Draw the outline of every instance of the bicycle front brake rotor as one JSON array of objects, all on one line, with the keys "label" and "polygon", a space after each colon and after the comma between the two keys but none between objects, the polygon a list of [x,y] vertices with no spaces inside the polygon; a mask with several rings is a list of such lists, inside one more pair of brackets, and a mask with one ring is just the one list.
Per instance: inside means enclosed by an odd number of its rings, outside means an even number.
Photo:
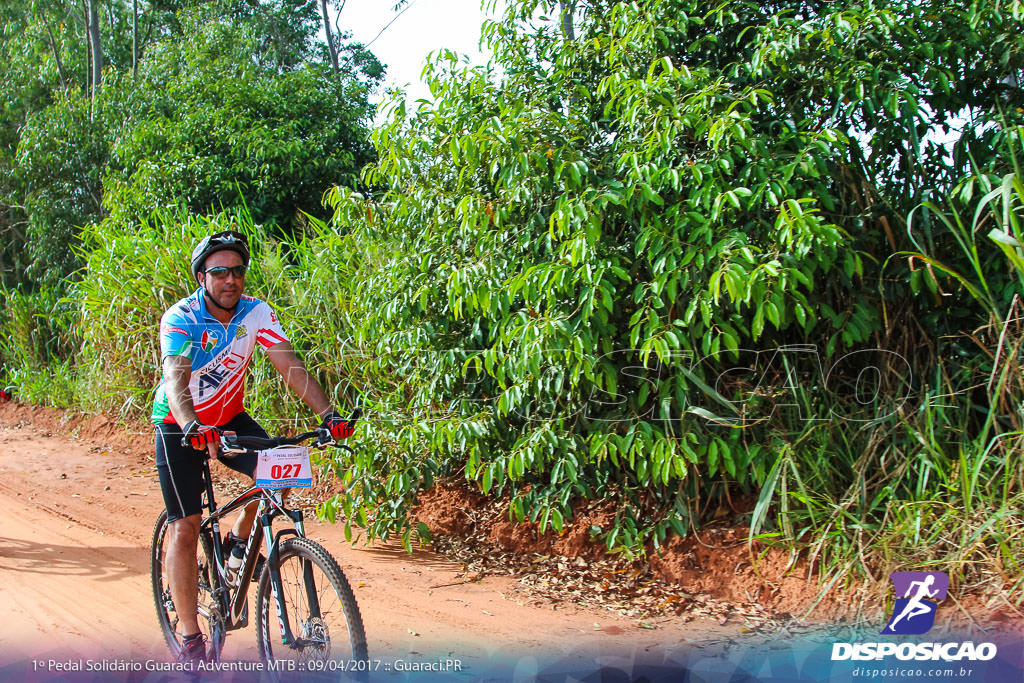
[{"label": "bicycle front brake rotor", "polygon": [[318,617],[314,617],[302,623],[302,636],[298,638],[291,644],[291,648],[310,655],[327,655],[330,650],[330,638],[328,626]]}]

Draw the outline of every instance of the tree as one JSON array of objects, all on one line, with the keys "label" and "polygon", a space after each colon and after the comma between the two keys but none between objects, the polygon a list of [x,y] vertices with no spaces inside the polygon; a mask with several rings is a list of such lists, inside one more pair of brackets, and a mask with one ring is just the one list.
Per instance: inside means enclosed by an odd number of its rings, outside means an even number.
[{"label": "tree", "polygon": [[106,205],[115,219],[129,223],[157,208],[183,204],[198,214],[245,201],[257,221],[291,227],[300,210],[322,215],[321,194],[333,184],[355,183],[359,167],[371,158],[366,126],[372,111],[367,98],[376,80],[365,72],[353,71],[340,80],[332,77],[326,64],[308,64],[280,70],[291,58],[276,57],[254,67],[249,55],[277,50],[247,27],[211,21],[192,24],[190,42],[166,41],[151,49],[130,96],[133,112],[125,123],[125,130],[111,150],[114,161],[105,182]]},{"label": "tree", "polygon": [[[374,57],[355,44],[340,47],[353,67],[341,78],[331,77],[323,46],[316,40],[317,10],[316,0],[283,0],[252,5],[227,2],[196,3],[152,0],[136,20],[135,5],[123,0],[100,5],[93,0],[83,15],[72,3],[38,1],[32,12],[9,10],[11,32],[3,35],[4,84],[13,96],[5,101],[0,126],[0,163],[6,171],[0,184],[0,244],[5,278],[21,279],[31,254],[30,279],[54,283],[80,265],[69,249],[82,225],[112,216],[127,231],[153,209],[183,204],[198,213],[247,203],[258,220],[290,230],[301,225],[300,210],[323,216],[322,195],[332,184],[355,182],[359,166],[371,157],[367,128],[371,110],[368,98],[384,70]],[[84,120],[73,82],[100,85],[83,88],[92,110]]]},{"label": "tree", "polygon": [[[436,476],[463,476],[510,501],[510,515],[560,529],[576,498],[613,497],[622,508],[605,542],[635,548],[700,519],[707,502],[734,490],[772,492],[791,467],[807,500],[820,495],[826,507],[843,495],[868,444],[849,420],[815,432],[813,421],[864,408],[854,401],[862,367],[847,362],[831,374],[764,364],[756,350],[814,347],[828,369],[847,353],[882,348],[925,362],[917,350],[931,342],[911,316],[894,336],[885,311],[904,302],[908,272],[881,271],[885,257],[909,246],[905,218],[933,189],[950,190],[964,170],[927,136],[969,105],[986,111],[998,104],[992,79],[1020,67],[1024,49],[1012,10],[985,3],[968,6],[879,1],[848,7],[825,2],[711,3],[694,0],[654,0],[638,3],[578,3],[575,40],[567,40],[565,2],[511,2],[504,20],[485,28],[497,61],[494,69],[461,70],[455,55],[443,55],[428,71],[434,103],[412,113],[396,102],[389,123],[374,134],[380,159],[364,176],[383,192],[370,198],[335,192],[336,220],[356,234],[346,248],[365,248],[357,269],[332,281],[337,288],[353,278],[353,343],[375,359],[366,393],[378,395],[380,411],[402,409],[412,423],[389,430],[385,440],[415,455],[400,461],[359,461],[351,471],[346,514],[376,514],[375,530],[407,529],[403,505]],[[887,374],[876,400],[880,414],[892,414],[907,392],[904,372]],[[998,163],[997,155],[982,145],[968,147],[978,164]],[[822,461],[819,449],[849,444],[843,455]],[[790,406],[777,412],[771,398],[785,388]],[[884,351],[871,361],[886,369],[895,361]],[[963,27],[960,41],[947,39],[950,26]]]},{"label": "tree", "polygon": [[323,24],[323,28],[325,35],[331,64],[336,78],[340,76],[340,69],[337,50],[335,46],[334,37],[329,16],[327,0],[321,0],[320,4],[321,8]]},{"label": "tree", "polygon": [[102,82],[103,56],[98,5],[98,0],[88,0],[87,28],[90,51],[91,74],[89,82],[92,95],[94,100]]},{"label": "tree", "polygon": [[29,118],[19,143],[15,169],[17,185],[24,190],[24,211],[27,217],[26,251],[33,261],[28,271],[31,280],[54,285],[78,266],[77,258],[69,246],[74,244],[79,227],[102,217],[102,172],[108,161],[110,144],[117,131],[107,123],[118,118],[119,106],[101,93],[95,99],[72,90],[60,94],[54,104]]}]

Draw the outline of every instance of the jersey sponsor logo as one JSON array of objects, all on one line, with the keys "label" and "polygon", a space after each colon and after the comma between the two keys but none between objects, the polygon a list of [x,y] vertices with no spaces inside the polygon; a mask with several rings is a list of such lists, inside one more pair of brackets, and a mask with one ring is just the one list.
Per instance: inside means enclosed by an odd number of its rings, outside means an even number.
[{"label": "jersey sponsor logo", "polygon": [[271,322],[276,323],[278,322],[278,317],[277,319],[276,312],[272,309],[271,308],[270,315]]},{"label": "jersey sponsor logo", "polygon": [[210,334],[208,330],[204,330],[200,342],[201,347],[204,352],[210,352],[216,345],[219,339],[215,336]]},{"label": "jersey sponsor logo", "polygon": [[[230,417],[242,410],[246,371],[256,344],[268,348],[287,340],[271,307],[261,300],[245,295],[233,319],[234,328],[226,330],[208,314],[204,317],[198,313],[204,309],[201,288],[197,293],[178,302],[161,321],[161,333],[173,328],[173,333],[161,335],[161,343],[164,353],[188,356],[193,362],[190,385],[196,410],[204,421],[223,414]],[[170,413],[154,407],[154,414],[158,418]]]},{"label": "jersey sponsor logo", "polygon": [[235,377],[245,370],[248,359],[245,355],[228,350],[201,371],[198,377],[196,403],[203,403],[207,401]]},{"label": "jersey sponsor logo", "polygon": [[175,334],[188,335],[188,332],[182,328],[169,325],[162,325],[161,328],[161,334]]},{"label": "jersey sponsor logo", "polygon": [[233,352],[226,358],[221,361],[221,366],[229,371],[233,371],[244,365],[246,361],[246,357],[240,354]]}]

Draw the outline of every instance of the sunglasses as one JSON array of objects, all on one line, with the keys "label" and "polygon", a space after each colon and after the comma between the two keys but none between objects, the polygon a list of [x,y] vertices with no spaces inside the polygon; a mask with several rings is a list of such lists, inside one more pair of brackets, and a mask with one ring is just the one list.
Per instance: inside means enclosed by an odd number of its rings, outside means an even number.
[{"label": "sunglasses", "polygon": [[244,265],[239,265],[232,267],[213,267],[205,270],[204,272],[216,279],[222,279],[226,278],[229,272],[238,279],[244,278],[248,268]]}]

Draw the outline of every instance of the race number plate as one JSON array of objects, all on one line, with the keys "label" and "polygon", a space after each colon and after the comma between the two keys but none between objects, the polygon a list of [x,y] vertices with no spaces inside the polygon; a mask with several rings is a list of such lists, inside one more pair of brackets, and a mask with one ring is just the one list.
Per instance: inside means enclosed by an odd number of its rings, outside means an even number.
[{"label": "race number plate", "polygon": [[282,446],[276,448],[260,451],[255,475],[255,483],[257,487],[272,489],[310,487],[312,483],[311,467],[308,447]]}]

